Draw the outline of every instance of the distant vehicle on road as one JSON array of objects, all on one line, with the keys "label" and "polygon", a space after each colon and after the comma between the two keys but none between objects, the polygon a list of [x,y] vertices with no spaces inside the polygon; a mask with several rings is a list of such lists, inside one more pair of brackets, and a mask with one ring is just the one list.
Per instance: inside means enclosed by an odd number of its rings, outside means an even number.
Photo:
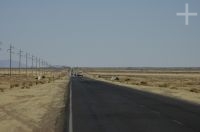
[{"label": "distant vehicle on road", "polygon": [[72,73],[72,77],[83,77],[83,75],[79,73]]},{"label": "distant vehicle on road", "polygon": [[77,77],[83,77],[83,75],[82,74],[78,74]]}]

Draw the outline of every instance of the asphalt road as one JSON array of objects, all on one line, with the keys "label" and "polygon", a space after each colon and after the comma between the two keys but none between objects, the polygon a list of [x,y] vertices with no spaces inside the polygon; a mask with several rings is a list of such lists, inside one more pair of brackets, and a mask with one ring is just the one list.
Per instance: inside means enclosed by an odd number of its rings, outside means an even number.
[{"label": "asphalt road", "polygon": [[143,92],[120,86],[118,86],[106,83],[85,78],[72,78],[71,93],[71,117],[69,123],[71,125],[70,132],[136,132],[200,132],[200,106],[177,100],[153,94]]}]

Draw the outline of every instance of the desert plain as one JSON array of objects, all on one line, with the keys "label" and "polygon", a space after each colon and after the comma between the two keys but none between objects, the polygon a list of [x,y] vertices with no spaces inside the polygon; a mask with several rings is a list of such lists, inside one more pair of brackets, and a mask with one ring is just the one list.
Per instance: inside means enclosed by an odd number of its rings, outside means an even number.
[{"label": "desert plain", "polygon": [[186,101],[197,104],[200,104],[200,69],[198,68],[85,68],[81,70],[83,70],[86,76],[99,80],[107,82],[125,86],[136,89],[141,90],[148,92],[152,92],[161,95],[165,96],[169,96],[173,98],[177,98]]}]

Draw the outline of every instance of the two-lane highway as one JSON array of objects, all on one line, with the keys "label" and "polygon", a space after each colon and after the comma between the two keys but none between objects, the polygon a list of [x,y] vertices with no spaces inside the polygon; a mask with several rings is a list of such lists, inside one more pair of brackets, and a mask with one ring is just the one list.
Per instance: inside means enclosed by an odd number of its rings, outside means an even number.
[{"label": "two-lane highway", "polygon": [[143,92],[120,86],[110,84],[85,78],[72,78],[71,93],[70,112],[71,116],[69,121],[71,126],[69,132],[80,132],[200,132],[200,106],[191,104],[181,101],[164,97],[157,95]]}]

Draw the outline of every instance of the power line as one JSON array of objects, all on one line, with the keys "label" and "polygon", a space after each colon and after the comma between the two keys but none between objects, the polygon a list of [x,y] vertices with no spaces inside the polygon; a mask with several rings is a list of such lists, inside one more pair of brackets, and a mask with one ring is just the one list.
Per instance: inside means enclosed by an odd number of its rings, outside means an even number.
[{"label": "power line", "polygon": [[8,50],[6,51],[9,51],[10,57],[10,62],[9,71],[10,71],[9,74],[11,78],[12,72],[12,54],[15,52],[11,51],[15,48],[10,44],[10,46]]},{"label": "power line", "polygon": [[28,63],[28,58],[30,55],[30,54],[26,52],[26,56],[25,54],[26,58],[26,76],[27,78],[27,74],[28,72],[27,73]]},{"label": "power line", "polygon": [[19,75],[21,72],[21,62],[22,52],[23,52],[20,48],[18,55],[19,53]]},{"label": "power line", "polygon": [[[36,74],[36,75],[40,76],[43,75],[47,75],[45,74],[53,70],[49,64],[48,63],[48,62],[43,59],[40,58],[33,55],[31,55],[27,52],[25,52],[20,49],[19,50],[16,54],[19,58],[18,63],[18,69],[19,75],[22,74],[22,68],[24,68],[24,66],[21,64],[24,64],[22,58],[25,57],[25,67],[26,76],[28,76],[28,71],[29,65],[32,71],[32,76],[34,73],[34,69]],[[12,65],[14,65],[11,63],[15,62],[13,60],[14,49],[15,49],[14,46],[13,47],[11,43],[8,50],[7,48],[7,52],[9,52],[9,74],[11,78],[12,75],[14,70]],[[2,43],[0,40],[0,47],[2,44]],[[30,66],[29,64],[30,62]],[[0,48],[1,50],[1,47]],[[48,69],[49,68],[51,69]]]},{"label": "power line", "polygon": [[31,57],[32,63],[32,67],[31,65],[32,70],[32,74],[33,74],[34,64],[34,58],[35,58],[33,54]]}]

